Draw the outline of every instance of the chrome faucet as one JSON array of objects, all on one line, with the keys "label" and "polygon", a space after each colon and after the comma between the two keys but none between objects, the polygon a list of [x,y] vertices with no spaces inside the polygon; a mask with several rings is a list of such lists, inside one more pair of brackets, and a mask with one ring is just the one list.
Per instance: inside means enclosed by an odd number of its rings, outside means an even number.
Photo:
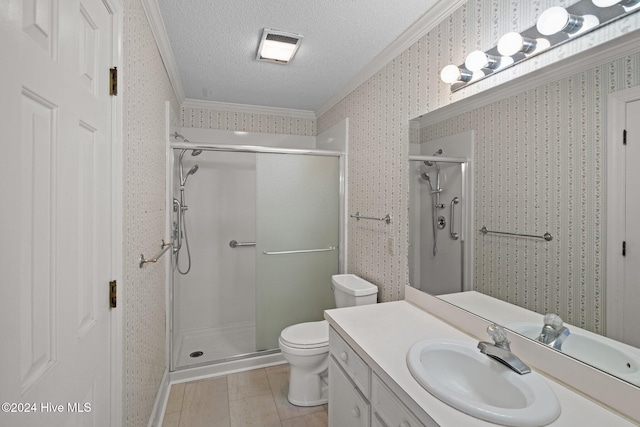
[{"label": "chrome faucet", "polygon": [[530,368],[510,351],[510,342],[507,338],[504,328],[496,324],[493,324],[487,327],[487,332],[493,340],[493,344],[488,342],[482,341],[478,343],[478,347],[482,353],[505,365],[514,371],[521,375],[526,374],[531,372]]},{"label": "chrome faucet", "polygon": [[549,313],[544,316],[544,325],[540,334],[536,339],[538,341],[548,345],[556,350],[560,350],[563,343],[570,333],[569,329],[564,326],[561,317],[553,313]]}]

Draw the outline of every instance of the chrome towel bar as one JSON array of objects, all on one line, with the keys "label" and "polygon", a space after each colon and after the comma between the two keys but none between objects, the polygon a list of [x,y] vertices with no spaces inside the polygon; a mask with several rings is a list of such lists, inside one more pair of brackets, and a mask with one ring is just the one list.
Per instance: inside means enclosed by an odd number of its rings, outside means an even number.
[{"label": "chrome towel bar", "polygon": [[282,251],[263,251],[263,254],[268,255],[276,255],[293,254],[306,253],[323,252],[332,251],[337,249],[337,247],[331,246],[327,247],[329,248],[311,249],[302,250]]},{"label": "chrome towel bar", "polygon": [[233,248],[244,246],[256,246],[256,242],[239,242],[235,240],[231,240],[229,243],[229,245],[232,249]]},{"label": "chrome towel bar", "polygon": [[547,232],[543,236],[515,233],[495,231],[488,230],[485,225],[479,231],[483,233],[484,234],[490,233],[495,234],[507,235],[511,236],[526,237],[533,238],[542,239],[548,242],[552,240],[553,238],[551,234]]},{"label": "chrome towel bar", "polygon": [[158,254],[153,257],[149,259],[145,258],[143,254],[140,255],[139,262],[139,267],[141,268],[147,263],[156,263],[161,256],[172,246],[172,243],[166,243],[163,239],[161,245],[161,250]]},{"label": "chrome towel bar", "polygon": [[379,218],[381,217],[373,217],[360,215],[360,214],[359,210],[355,215],[350,215],[350,217],[355,218],[359,221],[361,219],[367,219],[380,221],[384,221],[388,224],[392,223],[391,222],[391,218],[389,213],[385,217]]}]

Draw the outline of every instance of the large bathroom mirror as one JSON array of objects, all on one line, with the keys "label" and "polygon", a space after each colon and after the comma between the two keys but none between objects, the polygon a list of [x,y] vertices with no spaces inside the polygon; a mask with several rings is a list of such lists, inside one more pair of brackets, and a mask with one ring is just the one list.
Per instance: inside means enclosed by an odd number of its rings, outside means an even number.
[{"label": "large bathroom mirror", "polygon": [[[612,340],[612,322],[637,322],[624,314],[640,312],[640,300],[612,301],[614,283],[607,283],[607,239],[608,179],[607,156],[610,144],[623,142],[609,140],[612,122],[608,95],[640,87],[640,39],[637,31],[584,53],[416,118],[410,123],[410,230],[409,255],[410,285],[441,298],[531,338],[541,333],[544,313],[557,313],[564,321],[581,348],[564,352],[640,387],[640,353],[638,336]],[[449,191],[465,192],[464,186],[454,190],[455,158],[465,158],[472,168],[465,198]],[[437,287],[448,272],[454,283],[445,290]],[[452,239],[455,229],[465,232],[465,220],[469,225],[462,239]],[[469,137],[472,141],[467,155],[459,151]],[[577,69],[568,62],[584,65]],[[445,260],[437,260],[438,254],[444,254]],[[453,202],[458,196],[460,205]]]}]

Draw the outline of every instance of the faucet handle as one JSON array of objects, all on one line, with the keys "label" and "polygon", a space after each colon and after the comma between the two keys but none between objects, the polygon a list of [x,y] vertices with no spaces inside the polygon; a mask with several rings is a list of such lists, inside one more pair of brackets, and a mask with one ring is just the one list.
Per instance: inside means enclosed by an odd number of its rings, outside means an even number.
[{"label": "faucet handle", "polygon": [[559,331],[563,326],[563,322],[562,318],[558,315],[554,313],[547,313],[544,317],[544,325],[547,326],[551,326],[554,330]]},{"label": "faucet handle", "polygon": [[497,346],[505,349],[510,350],[509,346],[510,342],[507,337],[505,329],[501,326],[495,323],[493,323],[487,327],[487,332]]}]

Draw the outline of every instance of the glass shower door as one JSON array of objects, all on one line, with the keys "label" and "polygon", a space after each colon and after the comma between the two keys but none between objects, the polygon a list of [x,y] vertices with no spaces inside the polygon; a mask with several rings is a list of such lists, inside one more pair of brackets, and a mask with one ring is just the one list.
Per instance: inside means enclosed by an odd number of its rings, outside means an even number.
[{"label": "glass shower door", "polygon": [[256,172],[257,178],[256,261],[256,347],[258,351],[278,348],[278,338],[282,329],[292,324],[323,319],[323,310],[335,307],[331,285],[331,276],[339,271],[339,250],[340,162],[338,157],[289,154],[271,154],[259,153],[257,157]]}]

